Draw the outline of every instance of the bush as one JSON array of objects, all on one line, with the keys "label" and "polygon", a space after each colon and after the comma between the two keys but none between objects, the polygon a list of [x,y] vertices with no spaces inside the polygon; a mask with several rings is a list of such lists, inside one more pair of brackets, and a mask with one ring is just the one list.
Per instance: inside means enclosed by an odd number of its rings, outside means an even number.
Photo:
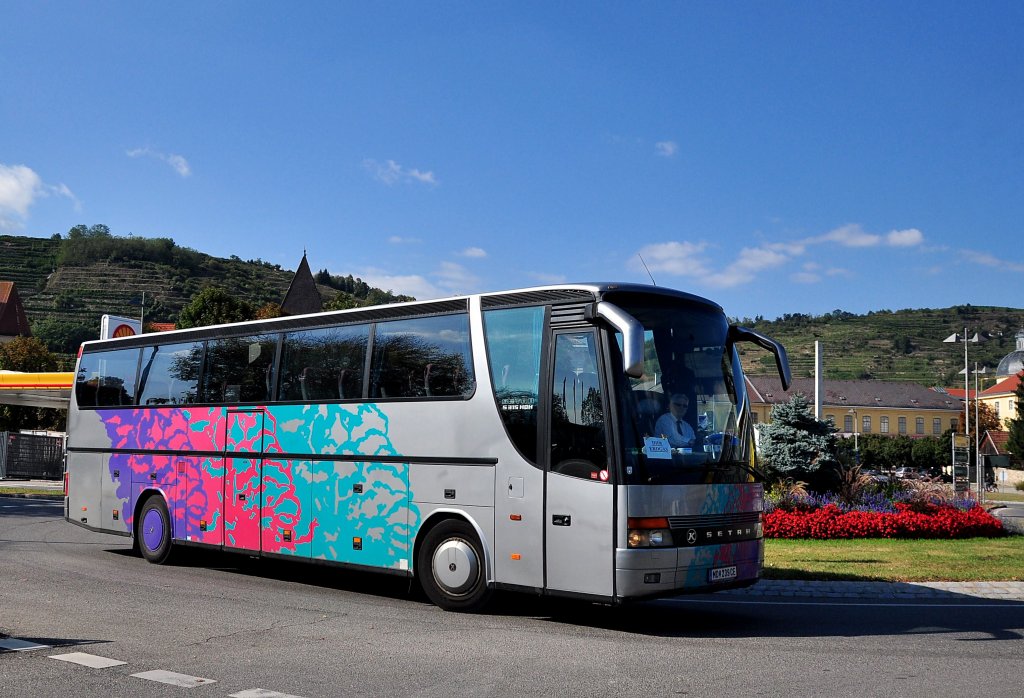
[{"label": "bush", "polygon": [[1016,483],[1015,484],[1015,489],[1019,491],[1024,491],[1024,481],[1020,481]]}]

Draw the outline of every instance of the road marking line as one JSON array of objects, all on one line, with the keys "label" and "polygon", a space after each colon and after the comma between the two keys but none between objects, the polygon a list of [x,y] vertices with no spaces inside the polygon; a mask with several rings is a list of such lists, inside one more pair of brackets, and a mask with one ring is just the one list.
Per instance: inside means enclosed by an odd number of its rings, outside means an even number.
[{"label": "road marking line", "polygon": [[10,637],[5,639],[0,639],[0,650],[13,651],[30,651],[50,648],[51,646],[23,640],[16,638]]},{"label": "road marking line", "polygon": [[256,688],[229,694],[229,698],[301,698],[301,697],[260,688]]},{"label": "road marking line", "polygon": [[57,655],[49,655],[51,659],[69,662],[92,668],[107,668],[126,664],[126,662],[91,654],[79,652]]},{"label": "road marking line", "polygon": [[215,680],[198,677],[162,670],[155,670],[133,674],[131,676],[148,680],[172,685],[186,688],[215,683]]}]

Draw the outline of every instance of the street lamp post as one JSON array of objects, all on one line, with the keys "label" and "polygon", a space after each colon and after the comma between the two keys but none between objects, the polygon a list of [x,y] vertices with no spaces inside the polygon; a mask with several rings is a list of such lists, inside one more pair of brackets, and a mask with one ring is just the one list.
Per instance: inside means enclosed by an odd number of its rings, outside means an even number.
[{"label": "street lamp post", "polygon": [[978,368],[978,363],[976,360],[972,373],[974,374],[975,402],[975,454],[976,460],[978,503],[984,502],[983,474],[983,469],[980,451],[980,421],[978,391],[978,375],[987,373],[987,367]]},{"label": "street lamp post", "polygon": [[[963,341],[964,345],[964,366],[965,386],[964,433],[965,437],[969,437],[970,423],[969,425],[970,409],[969,374],[968,351],[968,343],[978,344],[987,340],[980,334],[976,332],[973,337],[969,337],[966,326],[962,335],[955,333],[944,339],[943,343],[952,343]],[[977,438],[976,441],[976,467],[980,503],[983,489],[980,463],[977,457]],[[979,417],[976,413],[976,427]],[[955,485],[955,465],[954,467],[954,487]],[[977,394],[975,398],[977,413]],[[976,389],[977,387],[977,376],[976,378]]]},{"label": "street lamp post", "polygon": [[851,408],[848,412],[848,414],[852,414],[853,418],[854,433],[853,433],[855,441],[855,465],[859,466],[859,442],[858,444],[859,426],[857,420],[857,412],[855,408]]}]

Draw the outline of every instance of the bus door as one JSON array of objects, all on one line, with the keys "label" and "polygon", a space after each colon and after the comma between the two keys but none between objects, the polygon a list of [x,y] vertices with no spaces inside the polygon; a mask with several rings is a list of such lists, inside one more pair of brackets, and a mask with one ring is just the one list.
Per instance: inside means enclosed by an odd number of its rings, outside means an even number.
[{"label": "bus door", "polygon": [[262,485],[262,459],[265,412],[261,409],[256,408],[244,409],[228,409],[226,417],[225,442],[224,513],[224,547],[230,549],[260,551],[260,537]]},{"label": "bus door", "polygon": [[546,475],[545,545],[546,588],[553,590],[607,596],[614,594],[614,542],[613,489],[608,460],[606,398],[601,384],[596,331],[559,332],[553,335],[547,421],[548,468]]}]

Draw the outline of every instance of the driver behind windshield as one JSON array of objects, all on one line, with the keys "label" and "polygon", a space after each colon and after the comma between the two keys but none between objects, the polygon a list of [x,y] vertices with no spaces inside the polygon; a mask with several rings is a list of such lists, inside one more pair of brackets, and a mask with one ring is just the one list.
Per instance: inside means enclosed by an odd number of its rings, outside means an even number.
[{"label": "driver behind windshield", "polygon": [[696,433],[686,418],[689,406],[689,399],[686,394],[676,393],[671,395],[669,403],[669,411],[661,416],[655,424],[655,433],[667,439],[672,448],[692,448],[696,441]]}]

